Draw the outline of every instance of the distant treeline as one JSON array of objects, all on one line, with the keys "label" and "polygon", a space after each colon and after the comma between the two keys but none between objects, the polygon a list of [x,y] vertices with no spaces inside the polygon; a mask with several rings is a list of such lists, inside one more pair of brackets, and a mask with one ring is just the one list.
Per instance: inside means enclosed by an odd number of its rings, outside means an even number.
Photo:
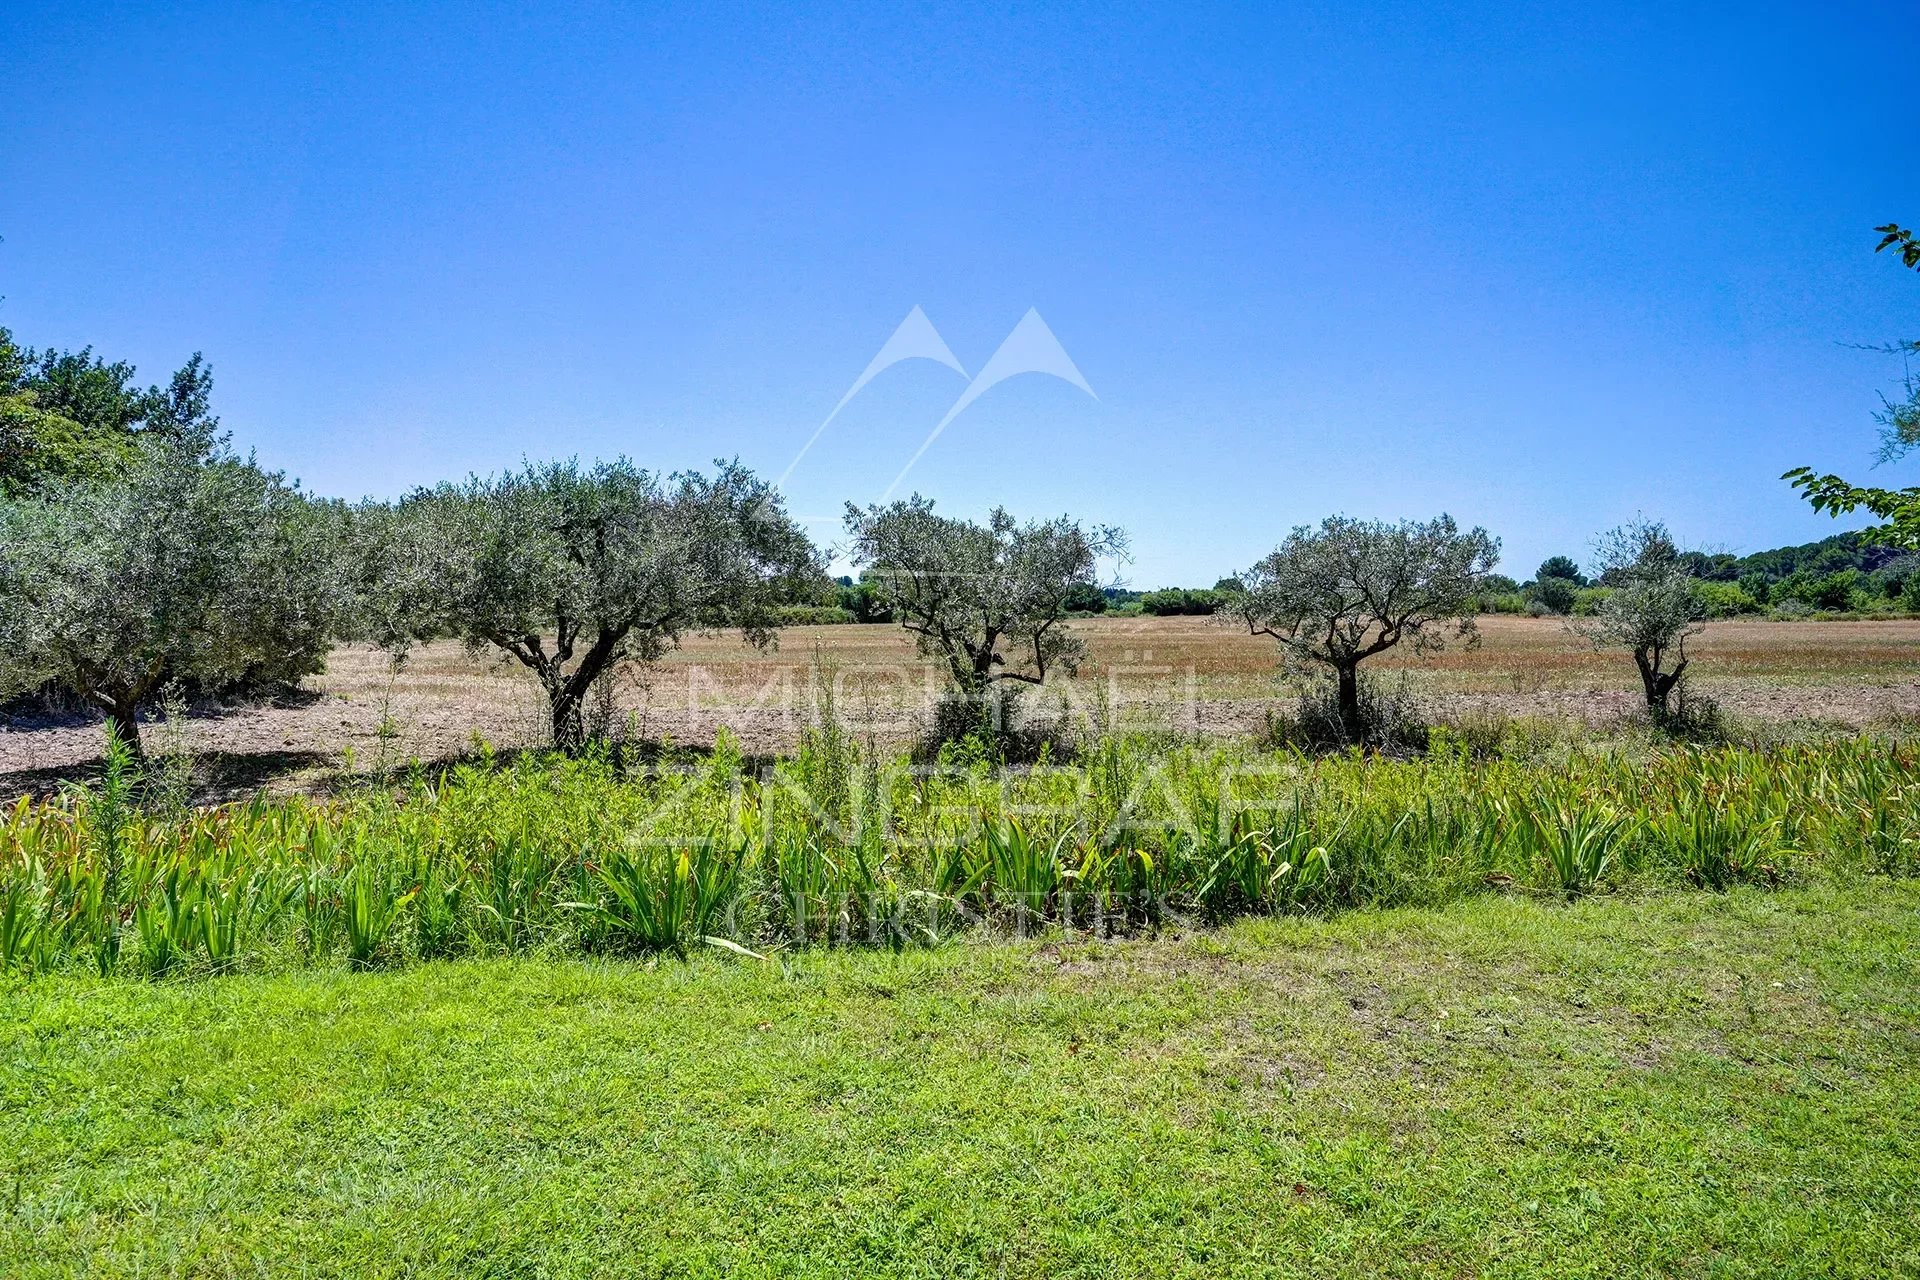
[{"label": "distant treeline", "polygon": [[[1681,558],[1695,576],[1702,611],[1713,617],[1774,615],[1788,617],[1823,611],[1859,614],[1920,613],[1920,556],[1863,542],[1857,533],[1844,533],[1811,543],[1736,556],[1727,553],[1683,552]],[[1480,605],[1485,612],[1542,616],[1592,614],[1609,589],[1605,579],[1589,579],[1570,556],[1552,556],[1526,581],[1493,574]],[[1070,604],[1071,612],[1092,616],[1205,616],[1220,610],[1240,584],[1228,577],[1209,587],[1172,587],[1141,591],[1118,587],[1079,589]],[[836,580],[832,594],[817,605],[788,609],[790,622],[893,622],[871,583],[845,575]]]},{"label": "distant treeline", "polygon": [[[1120,587],[1078,587],[1070,594],[1068,612],[1083,615],[1141,616],[1210,615],[1223,605],[1225,595],[1239,587],[1233,579],[1223,579],[1212,588],[1167,588],[1144,592]],[[821,608],[811,611],[818,621],[889,622],[894,620],[878,597],[873,582],[845,576],[836,579],[833,599],[821,601]]]},{"label": "distant treeline", "polygon": [[[1816,542],[1737,556],[1727,553],[1681,552],[1680,559],[1694,575],[1696,596],[1707,616],[1722,617],[1769,614],[1790,617],[1818,611],[1864,614],[1920,613],[1920,556],[1864,541],[1859,533],[1842,533]],[[1495,578],[1484,605],[1488,612],[1548,614],[1591,614],[1610,586],[1605,576],[1589,580],[1570,557],[1556,556],[1544,562],[1530,581]]]}]

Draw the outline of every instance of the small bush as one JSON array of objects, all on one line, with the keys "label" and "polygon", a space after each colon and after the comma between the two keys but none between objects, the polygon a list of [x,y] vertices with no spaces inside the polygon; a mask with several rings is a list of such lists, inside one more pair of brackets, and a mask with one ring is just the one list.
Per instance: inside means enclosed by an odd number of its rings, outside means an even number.
[{"label": "small bush", "polygon": [[1302,691],[1292,712],[1269,712],[1261,737],[1265,747],[1292,747],[1311,752],[1339,751],[1358,746],[1396,755],[1411,755],[1426,749],[1431,735],[1405,677],[1391,683],[1362,674],[1358,680],[1359,733],[1349,731],[1340,713],[1337,685],[1332,677],[1311,680]]},{"label": "small bush", "polygon": [[1096,615],[1105,613],[1109,609],[1110,602],[1104,590],[1095,583],[1075,583],[1066,594],[1066,609],[1068,613]]},{"label": "small bush", "polygon": [[1574,616],[1585,617],[1598,616],[1602,605],[1611,593],[1611,588],[1595,586],[1581,589],[1576,592],[1571,612]]},{"label": "small bush", "polygon": [[1030,764],[1046,760],[1067,760],[1077,755],[1080,742],[1064,712],[1053,716],[1032,707],[1022,686],[997,686],[994,698],[972,699],[951,690],[936,703],[912,755],[919,761],[977,761],[994,765]]},{"label": "small bush", "polygon": [[1770,598],[1776,608],[1796,602],[1807,606],[1809,610],[1825,610],[1838,611],[1852,608],[1854,594],[1865,586],[1865,577],[1858,569],[1849,568],[1819,576],[1801,568],[1776,583],[1772,588]]},{"label": "small bush", "polygon": [[1772,579],[1765,572],[1750,572],[1740,576],[1737,583],[1741,590],[1753,598],[1763,609],[1772,598]]},{"label": "small bush", "polygon": [[859,583],[844,580],[836,590],[836,606],[850,615],[853,621],[861,623],[881,623],[894,621],[893,612],[882,597],[876,583],[864,577]]},{"label": "small bush", "polygon": [[1815,583],[1811,601],[1817,608],[1832,610],[1844,610],[1854,607],[1854,598],[1860,586],[1863,576],[1858,570],[1849,568],[1825,576]]},{"label": "small bush", "polygon": [[1693,585],[1694,596],[1699,601],[1706,616],[1710,618],[1724,618],[1762,613],[1765,608],[1761,601],[1739,585],[1732,583],[1700,581]]},{"label": "small bush", "polygon": [[1578,593],[1578,584],[1568,577],[1549,576],[1538,579],[1532,588],[1531,594],[1534,602],[1541,606],[1545,613],[1564,615],[1572,612]]},{"label": "small bush", "polygon": [[1731,723],[1717,701],[1694,686],[1689,678],[1683,678],[1673,689],[1672,711],[1657,720],[1655,728],[1670,738],[1700,744],[1720,745],[1731,742],[1733,735]]},{"label": "small bush", "polygon": [[1443,757],[1451,755],[1464,760],[1482,760],[1495,758],[1507,753],[1518,736],[1514,722],[1509,718],[1496,712],[1479,710],[1448,722],[1432,725],[1428,731],[1427,753],[1432,756]]},{"label": "small bush", "polygon": [[1203,616],[1214,614],[1220,601],[1216,591],[1169,588],[1146,593],[1139,601],[1142,612],[1158,616],[1193,615]]}]

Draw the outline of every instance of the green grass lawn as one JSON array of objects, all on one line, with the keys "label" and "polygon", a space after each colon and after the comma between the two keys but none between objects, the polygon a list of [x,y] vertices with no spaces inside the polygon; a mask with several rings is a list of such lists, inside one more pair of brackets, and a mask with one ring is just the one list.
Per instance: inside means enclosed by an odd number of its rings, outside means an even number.
[{"label": "green grass lawn", "polygon": [[1252,921],[1215,933],[1118,943],[1004,943],[914,953],[814,952],[766,965],[720,953],[652,966],[550,958],[422,964],[391,973],[301,972],[156,985],[47,976],[0,992],[0,1275],[600,1275],[1888,1275],[1920,1268],[1920,884],[1878,882],[1859,888],[1601,898],[1568,906],[1507,898],[1315,921]]}]

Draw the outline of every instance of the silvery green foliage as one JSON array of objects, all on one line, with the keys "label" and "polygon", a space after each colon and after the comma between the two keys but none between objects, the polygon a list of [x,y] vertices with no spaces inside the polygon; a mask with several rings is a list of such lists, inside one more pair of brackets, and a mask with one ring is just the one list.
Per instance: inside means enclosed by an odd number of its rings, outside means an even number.
[{"label": "silvery green foliage", "polygon": [[375,632],[458,635],[472,648],[498,647],[528,667],[541,682],[551,704],[556,745],[572,750],[583,741],[582,699],[594,679],[620,658],[652,659],[677,645],[685,631],[737,629],[756,646],[772,643],[777,607],[816,589],[824,573],[817,554],[770,486],[736,463],[722,462],[712,477],[690,472],[661,477],[622,458],[584,468],[575,461],[549,463],[416,493],[397,506],[389,529],[372,539],[383,548],[384,568],[366,577],[387,584],[370,612]]},{"label": "silvery green foliage", "polygon": [[207,431],[142,441],[125,468],[110,476],[58,485],[0,507],[0,689],[19,692],[53,681],[110,715],[122,737],[137,744],[137,712],[164,686],[174,681],[202,688],[290,681],[317,671],[347,612],[347,593],[335,550],[340,507],[311,502],[279,477],[233,455]]},{"label": "silvery green foliage", "polygon": [[[1624,648],[1632,653],[1642,678],[1648,706],[1657,718],[1670,715],[1669,698],[1687,669],[1686,640],[1704,628],[1702,604],[1694,593],[1694,581],[1664,523],[1636,520],[1602,534],[1594,546],[1598,578],[1610,588],[1595,618],[1579,627],[1597,646]],[[1670,657],[1675,663],[1670,671],[1665,668]]]},{"label": "silvery green foliage", "polygon": [[457,536],[456,522],[426,519],[431,504],[418,502],[394,504],[369,500],[344,510],[340,522],[342,559],[350,578],[354,603],[351,637],[371,641],[391,652],[396,666],[402,663],[416,640],[439,638],[452,634],[440,617],[444,593],[444,566],[454,558],[441,542]]},{"label": "silvery green foliage", "polygon": [[869,573],[877,593],[916,638],[920,653],[944,661],[956,690],[972,698],[1005,681],[1040,685],[1052,669],[1073,672],[1085,645],[1064,628],[1067,604],[1075,587],[1095,584],[1099,557],[1125,555],[1125,535],[1109,526],[1085,527],[1066,517],[1020,524],[1002,508],[994,508],[986,525],[935,515],[932,501],[916,496],[884,506],[846,506],[846,526],[853,540],[852,559]]},{"label": "silvery green foliage", "polygon": [[1419,652],[1443,649],[1447,634],[1437,623],[1456,620],[1455,635],[1472,637],[1478,595],[1498,558],[1499,542],[1480,527],[1461,533],[1449,515],[1429,521],[1373,522],[1330,516],[1317,528],[1298,526],[1277,549],[1241,575],[1232,610],[1256,633],[1272,637],[1293,656],[1334,666],[1355,662],[1407,640]]},{"label": "silvery green foliage", "polygon": [[1318,527],[1297,526],[1277,549],[1240,575],[1241,590],[1230,597],[1229,609],[1255,634],[1274,638],[1290,663],[1319,664],[1333,669],[1339,680],[1339,706],[1349,719],[1359,716],[1355,669],[1362,660],[1404,642],[1420,653],[1444,648],[1449,628],[1456,637],[1477,640],[1474,618],[1485,580],[1498,559],[1499,542],[1479,526],[1462,533],[1449,515],[1428,521],[1370,522],[1335,515]]}]

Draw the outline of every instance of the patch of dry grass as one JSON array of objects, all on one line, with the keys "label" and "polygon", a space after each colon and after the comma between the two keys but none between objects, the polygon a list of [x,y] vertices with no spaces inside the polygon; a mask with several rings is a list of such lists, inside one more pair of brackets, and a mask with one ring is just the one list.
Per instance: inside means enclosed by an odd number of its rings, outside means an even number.
[{"label": "patch of dry grass", "polygon": [[[539,743],[545,722],[541,694],[518,664],[445,642],[420,646],[396,674],[382,652],[359,645],[337,649],[307,704],[251,708],[193,719],[189,737],[194,750],[231,759],[236,777],[255,778],[249,762],[274,757],[350,761],[358,768],[459,755],[480,739],[505,748]],[[757,651],[734,635],[694,636],[653,669],[623,668],[614,687],[612,713],[641,737],[705,745],[724,724],[755,752],[783,752],[796,741],[814,702],[816,671],[831,672],[841,715],[888,741],[909,737],[941,678],[898,626],[791,627],[774,650]],[[1920,717],[1920,621],[1715,622],[1691,645],[1698,682],[1735,713],[1773,721],[1813,719],[1859,726]],[[1086,717],[1108,706],[1119,723],[1233,734],[1252,732],[1275,699],[1284,699],[1274,644],[1209,618],[1093,618],[1073,624],[1089,643],[1090,661],[1053,691]],[[1481,620],[1481,644],[1424,658],[1392,650],[1368,662],[1369,671],[1404,678],[1442,716],[1524,716],[1598,725],[1636,712],[1636,676],[1625,654],[1597,650],[1560,620],[1493,616]],[[0,728],[0,793],[42,790],[100,753],[99,728],[83,720],[47,721]]]}]

